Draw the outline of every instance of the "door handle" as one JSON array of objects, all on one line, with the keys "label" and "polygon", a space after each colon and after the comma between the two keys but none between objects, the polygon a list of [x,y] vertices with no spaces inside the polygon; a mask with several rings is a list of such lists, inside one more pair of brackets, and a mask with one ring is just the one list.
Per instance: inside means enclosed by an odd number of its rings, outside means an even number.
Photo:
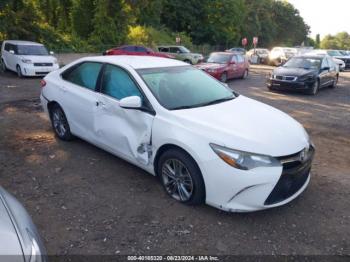
[{"label": "door handle", "polygon": [[98,107],[99,106],[104,107],[105,105],[106,104],[101,101],[96,101],[96,106]]}]

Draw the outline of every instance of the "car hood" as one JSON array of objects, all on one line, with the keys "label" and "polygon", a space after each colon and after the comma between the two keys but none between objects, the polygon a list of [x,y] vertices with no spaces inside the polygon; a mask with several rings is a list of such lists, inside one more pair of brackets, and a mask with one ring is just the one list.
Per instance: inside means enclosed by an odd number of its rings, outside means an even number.
[{"label": "car hood", "polygon": [[296,153],[300,151],[308,145],[308,136],[303,127],[295,120],[286,114],[270,106],[248,98],[243,96],[238,96],[237,98],[229,101],[214,105],[190,109],[172,111],[180,123],[185,127],[191,126],[197,134],[208,139],[208,143],[213,143],[230,148],[249,152],[274,156],[284,156]]},{"label": "car hood", "polygon": [[198,65],[195,66],[198,68],[203,70],[210,69],[217,69],[225,67],[225,65],[224,64],[212,63],[202,63]]},{"label": "car hood", "polygon": [[17,255],[13,257],[14,261],[23,261],[23,254],[22,250],[16,230],[10,217],[7,208],[4,203],[5,203],[3,199],[0,194],[0,252],[1,256],[6,255]]},{"label": "car hood", "polygon": [[286,76],[302,76],[311,73],[315,73],[318,71],[314,69],[292,68],[280,67],[279,67],[275,69],[274,68],[273,74],[277,75]]},{"label": "car hood", "polygon": [[34,63],[53,63],[58,60],[53,56],[37,56],[24,55],[20,56],[21,58],[22,59],[28,59],[32,61]]}]

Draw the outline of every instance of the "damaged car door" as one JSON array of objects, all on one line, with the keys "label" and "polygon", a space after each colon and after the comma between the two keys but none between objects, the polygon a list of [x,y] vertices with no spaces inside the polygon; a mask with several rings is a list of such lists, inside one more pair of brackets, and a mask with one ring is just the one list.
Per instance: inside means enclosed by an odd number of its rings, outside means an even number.
[{"label": "damaged car door", "polygon": [[[151,107],[147,99],[141,91],[137,83],[125,69],[114,65],[106,64],[101,75],[100,84],[100,91],[96,105],[94,120],[94,131],[97,139],[103,148],[119,156],[144,165],[147,165],[151,156],[151,134],[154,115]],[[137,96],[141,98],[141,107],[136,109],[132,108],[122,108],[119,103],[122,98]]]}]

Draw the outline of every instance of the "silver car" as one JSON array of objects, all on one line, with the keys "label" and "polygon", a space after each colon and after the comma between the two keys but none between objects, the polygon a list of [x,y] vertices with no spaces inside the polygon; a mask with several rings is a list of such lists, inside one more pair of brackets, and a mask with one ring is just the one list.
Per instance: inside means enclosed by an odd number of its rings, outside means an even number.
[{"label": "silver car", "polygon": [[47,261],[46,251],[36,228],[27,212],[21,204],[11,195],[0,186],[0,261],[19,262],[43,262]]}]

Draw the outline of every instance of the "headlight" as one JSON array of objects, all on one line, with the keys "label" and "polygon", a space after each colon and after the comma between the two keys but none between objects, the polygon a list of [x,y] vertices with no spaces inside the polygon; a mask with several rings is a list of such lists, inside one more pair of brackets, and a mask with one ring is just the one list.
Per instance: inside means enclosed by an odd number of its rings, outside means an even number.
[{"label": "headlight", "polygon": [[32,61],[29,59],[22,59],[21,61],[24,63],[28,64],[32,64]]},{"label": "headlight", "polygon": [[57,59],[54,59],[53,63],[56,64],[58,63]]},{"label": "headlight", "polygon": [[218,156],[225,162],[231,166],[243,170],[248,170],[260,167],[277,167],[281,166],[280,162],[275,158],[267,155],[255,154],[237,150],[227,148],[214,144],[210,144],[211,147]]},{"label": "headlight", "polygon": [[216,72],[216,69],[208,69],[207,72],[212,73]]},{"label": "headlight", "polygon": [[307,74],[309,75],[300,76],[298,79],[302,81],[313,80],[315,79],[315,75],[313,74]]}]

